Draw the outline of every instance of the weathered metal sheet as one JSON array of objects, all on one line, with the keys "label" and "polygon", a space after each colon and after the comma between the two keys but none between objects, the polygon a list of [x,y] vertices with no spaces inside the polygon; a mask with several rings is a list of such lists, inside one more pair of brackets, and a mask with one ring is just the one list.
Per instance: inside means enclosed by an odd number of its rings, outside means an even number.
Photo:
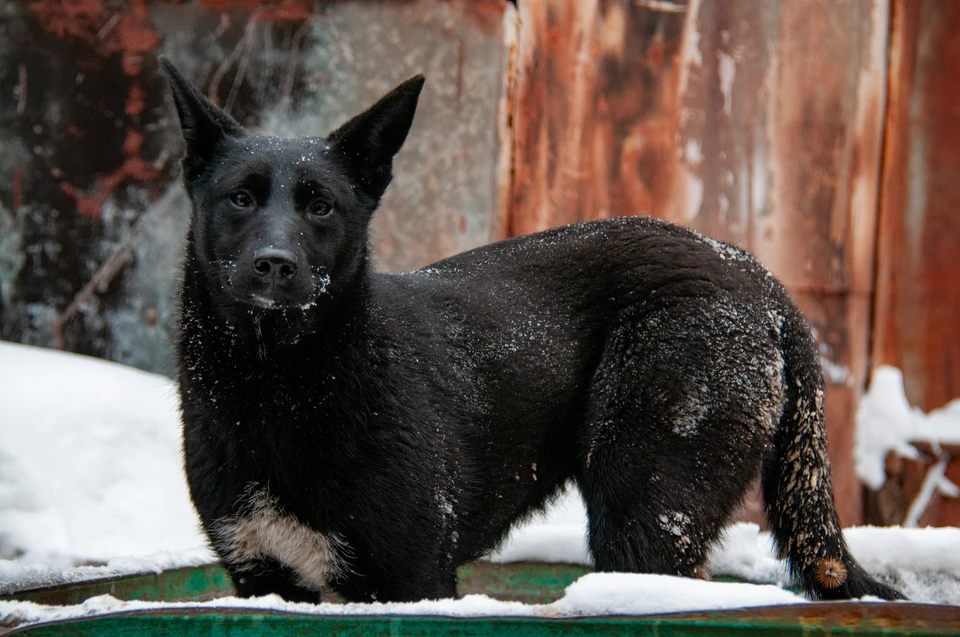
[{"label": "weathered metal sheet", "polygon": [[[873,365],[887,364],[902,368],[906,394],[911,404],[930,411],[960,396],[960,258],[960,77],[956,62],[960,57],[960,4],[951,2],[899,0],[894,3],[891,50],[890,95],[882,176],[873,351]],[[899,523],[936,458],[932,453],[925,462],[895,463],[883,495],[888,501],[877,504],[879,521]],[[960,500],[936,493],[919,524],[960,525]],[[946,477],[960,485],[960,458],[954,457],[946,470]]]},{"label": "weathered metal sheet", "polygon": [[[0,601],[12,600],[51,605],[73,605],[98,595],[110,595],[121,600],[164,601],[201,601],[234,595],[235,591],[226,570],[217,563],[201,566],[176,569],[159,572],[97,579],[14,591],[0,595]],[[571,564],[521,563],[499,564],[481,560],[461,566],[458,570],[458,584],[461,595],[484,594],[496,599],[519,601],[527,603],[548,603],[561,598],[567,586],[593,569],[584,566]]]},{"label": "weathered metal sheet", "polygon": [[161,601],[165,602],[188,601],[203,601],[233,595],[235,591],[227,571],[218,564],[208,565],[90,580],[14,591],[0,595],[0,601],[15,600],[47,605],[74,605],[96,596],[109,595],[120,600]]},{"label": "weathered metal sheet", "polygon": [[513,200],[511,233],[522,234],[569,222],[628,214],[654,214],[656,201],[664,199],[670,162],[663,160],[675,151],[675,71],[675,62],[684,22],[683,5],[664,1],[665,10],[647,8],[648,2],[552,2],[533,0],[519,3],[520,27],[513,126],[515,136]]},{"label": "weathered metal sheet", "polygon": [[520,233],[578,220],[644,213],[675,221],[752,250],[787,285],[820,335],[828,385],[826,401],[831,456],[840,517],[846,525],[860,520],[860,487],[853,468],[853,415],[866,372],[880,155],[884,112],[889,1],[863,0],[838,4],[829,0],[553,3],[540,0],[521,3],[515,131],[513,232]]},{"label": "weathered metal sheet", "polygon": [[251,128],[283,135],[324,135],[410,75],[423,71],[429,77],[411,134],[397,161],[394,183],[375,222],[375,253],[382,268],[407,269],[491,241],[497,234],[499,141],[495,124],[508,61],[504,38],[505,0],[317,3],[309,2],[108,2],[97,0],[15,2],[0,0],[0,92],[10,98],[0,102],[0,336],[5,339],[78,351],[169,373],[174,300],[187,208],[177,180],[176,156],[181,152],[176,118],[155,56],[165,54],[207,93]]},{"label": "weathered metal sheet", "polygon": [[[796,634],[919,635],[954,634],[960,622],[960,607],[904,603],[890,604],[844,602],[626,617],[561,618],[546,614],[522,619],[499,617],[472,618],[400,617],[379,615],[317,616],[238,609],[176,609],[115,614],[93,619],[20,627],[11,624],[0,626],[0,635],[9,630],[26,635],[78,635],[207,634],[318,634],[357,635],[385,634],[426,635],[578,635],[587,634],[634,635]],[[202,567],[78,583],[14,593],[10,598],[48,604],[77,604],[96,595],[110,594],[122,600],[197,601],[233,593],[226,572],[216,564]],[[480,561],[462,567],[458,573],[463,594],[485,594],[497,599],[543,604],[561,598],[567,585],[589,570],[579,565],[531,563],[496,564]]]},{"label": "weathered metal sheet", "polygon": [[829,603],[736,610],[629,617],[452,617],[401,615],[341,615],[323,616],[284,612],[253,612],[241,609],[145,611],[106,615],[101,617],[28,626],[10,633],[29,637],[151,635],[228,635],[235,637],[270,635],[329,635],[366,637],[403,635],[422,637],[481,637],[507,635],[526,637],[550,637],[590,635],[617,636],[655,635],[669,637],[756,635],[800,636],[848,634],[865,636],[897,635],[913,637],[955,634],[960,612],[956,607],[909,604],[878,604],[869,603]]}]

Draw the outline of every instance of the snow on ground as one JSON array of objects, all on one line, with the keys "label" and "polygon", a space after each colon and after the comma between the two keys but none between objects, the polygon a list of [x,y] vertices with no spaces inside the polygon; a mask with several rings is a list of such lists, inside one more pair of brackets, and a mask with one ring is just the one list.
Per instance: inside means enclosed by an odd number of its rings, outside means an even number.
[{"label": "snow on ground", "polygon": [[[845,529],[844,534],[852,553],[866,569],[904,592],[911,600],[921,602],[960,604],[960,529],[954,527],[915,529],[892,527],[885,528],[866,526]],[[568,563],[592,565],[586,543],[586,513],[578,492],[571,488],[545,513],[534,517],[524,526],[514,530],[503,547],[489,556],[490,560],[497,563],[528,561]],[[731,576],[757,584],[791,585],[785,562],[776,558],[770,535],[751,523],[737,523],[727,528],[722,538],[709,552],[708,569],[714,577]]]},{"label": "snow on ground", "polygon": [[109,596],[94,597],[79,605],[60,607],[21,602],[0,602],[0,626],[92,616],[104,613],[155,609],[218,608],[245,608],[253,610],[271,610],[319,615],[423,615],[457,617],[510,616],[554,617],[656,614],[687,611],[732,609],[775,605],[808,603],[803,598],[775,586],[710,582],[662,575],[616,574],[587,574],[568,587],[563,598],[550,604],[535,605],[495,600],[483,595],[468,595],[461,599],[433,600],[409,603],[319,604],[287,603],[276,595],[252,599],[225,598],[203,603],[175,603],[123,602]]},{"label": "snow on ground", "polygon": [[[96,359],[0,342],[0,559],[0,571],[0,593],[23,588],[201,564],[213,561],[190,503],[181,464],[179,419],[174,384],[167,378]],[[346,612],[455,615],[560,615],[665,612],[798,602],[802,600],[779,587],[787,582],[784,564],[774,558],[768,535],[749,523],[728,528],[723,542],[711,552],[709,564],[714,575],[731,575],[756,583],[743,585],[655,576],[590,574],[569,587],[564,598],[550,605],[530,606],[473,596],[460,600],[398,605],[291,605],[274,598],[218,600],[215,604],[332,614]],[[866,527],[845,531],[853,552],[868,569],[895,584],[914,600],[960,604],[960,529],[878,529]],[[494,562],[534,561],[590,564],[585,541],[585,513],[578,492],[570,489],[549,510],[513,532],[503,547],[489,557]],[[164,607],[100,597],[81,605],[56,609],[26,603],[0,602],[0,617],[28,620],[83,616],[101,611]],[[873,401],[875,417],[883,417],[883,401]],[[93,562],[107,566],[81,566]]]},{"label": "snow on ground", "polygon": [[61,567],[87,562],[104,562],[118,557],[150,555],[159,552],[193,551],[205,545],[187,490],[180,454],[180,424],[175,386],[168,378],[93,358],[0,342],[0,558],[21,557],[22,562]]},{"label": "snow on ground", "polygon": [[6,594],[16,591],[48,586],[147,573],[151,572],[156,573],[177,568],[203,566],[215,561],[215,557],[207,547],[175,552],[160,552],[138,557],[121,557],[110,559],[104,566],[80,566],[65,568],[41,561],[20,559],[10,560],[0,560],[0,595]]}]

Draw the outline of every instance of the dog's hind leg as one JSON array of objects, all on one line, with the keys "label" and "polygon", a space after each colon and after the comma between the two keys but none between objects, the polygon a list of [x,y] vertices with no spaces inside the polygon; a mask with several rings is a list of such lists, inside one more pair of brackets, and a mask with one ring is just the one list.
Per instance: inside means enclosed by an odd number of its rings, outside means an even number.
[{"label": "dog's hind leg", "polygon": [[580,437],[581,470],[578,477],[589,517],[589,545],[597,570],[701,576],[708,546],[718,537],[758,472],[781,402],[781,369],[774,345],[740,322],[747,318],[697,299],[689,299],[623,318],[612,328],[591,385],[586,421]]}]

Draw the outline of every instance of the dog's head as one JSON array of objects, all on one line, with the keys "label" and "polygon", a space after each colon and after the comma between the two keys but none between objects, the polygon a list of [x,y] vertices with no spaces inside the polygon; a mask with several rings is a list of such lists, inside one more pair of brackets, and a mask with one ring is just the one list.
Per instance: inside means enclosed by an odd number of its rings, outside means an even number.
[{"label": "dog's head", "polygon": [[200,93],[166,60],[160,61],[169,78],[186,148],[182,163],[185,186],[193,204],[190,247],[217,307],[231,319],[245,313],[308,312],[329,292],[349,288],[365,262],[368,223],[392,177],[392,159],[400,149],[411,126],[424,78],[418,75],[399,86],[372,107],[326,137],[285,139],[246,133],[238,122]]}]

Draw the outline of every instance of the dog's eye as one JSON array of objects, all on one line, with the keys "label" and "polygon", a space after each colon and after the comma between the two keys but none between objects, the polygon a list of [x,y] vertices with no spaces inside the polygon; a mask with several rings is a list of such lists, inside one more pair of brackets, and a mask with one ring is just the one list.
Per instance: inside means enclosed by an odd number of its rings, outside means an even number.
[{"label": "dog's eye", "polygon": [[254,200],[247,192],[240,190],[232,192],[228,197],[233,205],[239,208],[248,208],[254,206]]},{"label": "dog's eye", "polygon": [[310,204],[309,211],[312,215],[320,217],[328,216],[333,210],[332,205],[322,200],[316,200]]}]

